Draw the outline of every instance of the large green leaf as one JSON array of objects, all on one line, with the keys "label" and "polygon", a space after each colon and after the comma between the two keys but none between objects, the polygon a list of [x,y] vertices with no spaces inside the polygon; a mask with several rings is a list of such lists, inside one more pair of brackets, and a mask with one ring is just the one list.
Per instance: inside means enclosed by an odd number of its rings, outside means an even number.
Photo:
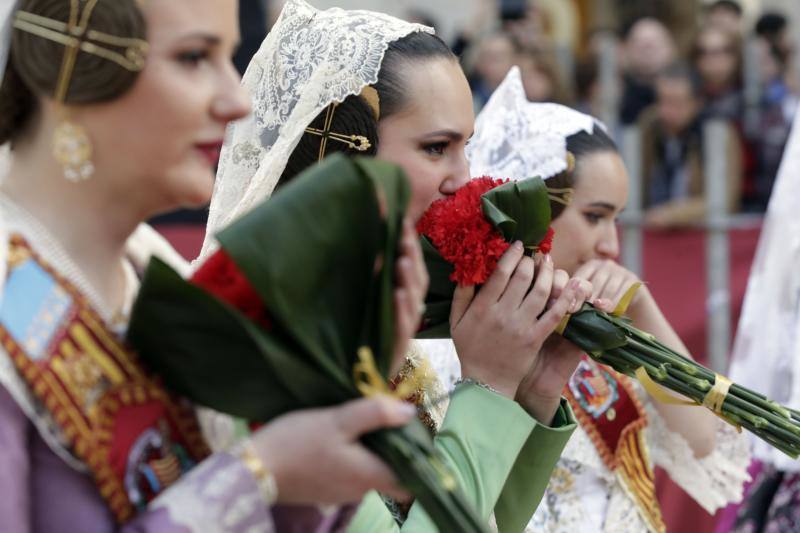
[{"label": "large green leaf", "polygon": [[[307,407],[337,403],[341,398],[354,395],[352,386],[338,383],[297,355],[299,349],[277,331],[269,334],[277,340],[271,343],[265,341],[266,333],[236,310],[186,281],[160,260],[153,259],[147,269],[129,328],[129,340],[138,350],[146,364],[163,378],[172,390],[199,404],[253,421],[266,421],[299,406]],[[261,355],[267,349],[268,356]]]},{"label": "large green leaf", "polygon": [[[267,202],[218,235],[219,241],[259,294],[279,328],[288,332],[309,356],[340,382],[351,381],[347,372],[352,366],[359,347],[368,346],[373,349],[377,362],[386,363],[392,344],[379,336],[376,325],[364,331],[365,321],[373,319],[378,310],[373,307],[380,298],[391,292],[391,272],[382,276],[375,268],[376,257],[387,264],[394,265],[394,242],[399,230],[397,218],[404,209],[408,196],[407,186],[398,168],[375,161],[354,162],[341,157],[329,157],[325,162],[299,177]],[[390,341],[393,310],[390,306],[381,317],[387,324]],[[390,210],[382,220],[376,191],[384,195],[384,207]]]},{"label": "large green leaf", "polygon": [[[200,404],[251,420],[264,421],[297,408],[335,405],[358,396],[352,372],[359,347],[370,346],[382,375],[387,378],[394,342],[394,270],[403,214],[409,197],[408,184],[398,167],[372,160],[351,160],[335,156],[303,175],[219,235],[220,243],[261,297],[272,322],[269,332],[221,301],[183,279],[158,259],[150,263],[131,321],[129,339],[152,369],[159,373],[170,388]],[[483,532],[486,528],[459,490],[447,490],[441,479],[442,472],[431,439],[416,420],[404,429],[378,431],[365,437],[363,441],[389,465],[406,487],[416,496],[442,531]]]},{"label": "large green leaf", "polygon": [[519,181],[512,181],[490,190],[481,197],[484,216],[502,233],[505,240],[511,242],[519,240],[527,247],[536,246],[545,237],[551,221],[551,209],[547,189],[542,179],[537,177]]}]

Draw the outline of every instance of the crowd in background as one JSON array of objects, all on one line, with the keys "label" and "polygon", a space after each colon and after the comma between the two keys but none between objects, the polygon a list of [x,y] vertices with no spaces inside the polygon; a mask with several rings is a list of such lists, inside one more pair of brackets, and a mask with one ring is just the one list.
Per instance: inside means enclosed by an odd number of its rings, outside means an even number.
[{"label": "crowd in background", "polygon": [[[741,5],[733,0],[717,0],[703,7],[677,8],[678,3],[609,1],[620,5],[613,9],[613,23],[597,28],[587,28],[572,20],[579,17],[578,0],[478,0],[473,18],[448,42],[461,60],[472,87],[477,112],[515,64],[521,68],[527,96],[531,101],[562,103],[605,120],[618,141],[624,128],[637,127],[640,134],[640,165],[645,223],[650,227],[677,227],[701,224],[705,217],[705,174],[704,125],[711,119],[724,120],[726,134],[725,169],[729,213],[762,213],[766,208],[800,95],[800,79],[796,70],[789,18],[778,12],[763,12],[754,23],[746,22]],[[236,61],[243,70],[255,52],[282,2],[278,0],[241,0],[242,42]],[[407,11],[407,19],[437,27],[437,20],[421,9]]]},{"label": "crowd in background", "polygon": [[[656,16],[644,16],[622,21],[612,38],[617,92],[613,125],[616,138],[621,128],[635,126],[641,134],[641,173],[646,224],[652,227],[674,227],[701,223],[705,216],[704,183],[704,126],[711,118],[723,121],[728,131],[725,156],[729,212],[763,212],[766,208],[800,94],[794,63],[789,21],[782,13],[764,12],[750,29],[745,23],[741,6],[732,0],[720,0],[705,7],[699,15],[696,29],[687,39],[685,28],[674,29]],[[528,98],[532,101],[562,103],[599,117],[606,117],[600,73],[604,61],[602,39],[608,32],[594,32],[582,47],[557,43],[550,30],[553,26],[546,2],[499,2],[501,24],[495,30],[479,36],[466,29],[452,45],[460,53],[474,91],[476,109],[480,109],[514,63],[521,68]],[[497,2],[484,2],[497,10]],[[486,20],[487,13],[481,13],[479,20]]]}]

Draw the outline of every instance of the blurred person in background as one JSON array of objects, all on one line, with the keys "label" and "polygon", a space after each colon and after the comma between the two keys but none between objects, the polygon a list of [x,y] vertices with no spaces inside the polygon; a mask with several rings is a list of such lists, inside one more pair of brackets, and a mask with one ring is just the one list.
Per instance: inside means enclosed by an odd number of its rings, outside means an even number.
[{"label": "blurred person in background", "polygon": [[[704,193],[703,139],[702,102],[698,96],[696,83],[689,67],[683,64],[673,64],[656,77],[656,104],[643,113],[639,123],[642,133],[642,165],[644,181],[645,220],[648,225],[664,228],[684,226],[702,222],[706,213]],[[738,207],[741,184],[741,149],[735,129],[730,125],[728,134],[727,169],[730,212],[735,212]]]},{"label": "blurred person in background", "polygon": [[561,72],[553,49],[544,47],[533,47],[520,49],[516,58],[516,64],[520,67],[522,79],[527,99],[531,102],[553,102],[571,106],[573,99],[570,89],[564,82],[564,78]]},{"label": "blurred person in background", "polygon": [[793,48],[789,22],[786,16],[780,13],[774,12],[764,12],[757,21],[754,28],[755,34],[760,38],[764,39],[770,44],[775,46],[783,53],[788,55],[792,53]]},{"label": "blurred person in background", "polygon": [[472,90],[476,108],[482,108],[496,88],[498,87],[514,64],[517,52],[514,40],[508,33],[499,31],[490,35],[478,43],[475,60],[469,80]]},{"label": "blurred person in background", "polygon": [[700,89],[705,101],[705,115],[712,117],[719,117],[741,122],[743,110],[742,77],[742,57],[740,40],[734,35],[725,30],[712,26],[701,29],[696,38],[691,55],[692,63],[700,78]]},{"label": "blurred person in background", "polygon": [[625,125],[635,123],[641,112],[656,101],[654,83],[657,73],[673,62],[676,57],[676,48],[672,37],[666,26],[656,19],[647,17],[635,21],[624,34],[622,52],[624,89],[620,109],[620,120]]},{"label": "blurred person in background", "polygon": [[551,34],[551,20],[548,13],[543,11],[538,3],[530,0],[500,0],[497,4],[499,18],[502,30],[510,36],[517,45],[526,47],[541,45],[542,40]]},{"label": "blurred person in background", "polygon": [[731,0],[719,0],[710,4],[706,9],[703,27],[710,26],[715,27],[741,38],[744,32],[744,15],[742,7],[739,2]]},{"label": "blurred person in background", "polygon": [[428,12],[422,9],[413,8],[408,10],[406,16],[404,17],[408,22],[420,24],[436,29],[438,26],[434,17]]},{"label": "blurred person in background", "polygon": [[755,44],[758,54],[757,63],[760,87],[760,100],[758,104],[758,118],[754,132],[750,132],[753,157],[753,167],[752,178],[746,182],[743,194],[743,210],[762,213],[766,210],[776,176],[790,132],[793,119],[798,103],[798,97],[791,84],[792,70],[792,47],[788,40],[787,23],[786,18],[776,14],[763,15],[756,25],[756,35]]},{"label": "blurred person in background", "polygon": [[267,32],[267,4],[268,0],[240,0],[239,17],[241,37],[241,42],[234,57],[234,63],[240,74],[244,74],[245,69],[260,46]]},{"label": "blurred person in background", "polygon": [[602,112],[602,107],[600,97],[600,91],[598,67],[597,62],[591,59],[587,59],[578,63],[575,72],[575,108],[582,113],[594,116],[601,116]]}]

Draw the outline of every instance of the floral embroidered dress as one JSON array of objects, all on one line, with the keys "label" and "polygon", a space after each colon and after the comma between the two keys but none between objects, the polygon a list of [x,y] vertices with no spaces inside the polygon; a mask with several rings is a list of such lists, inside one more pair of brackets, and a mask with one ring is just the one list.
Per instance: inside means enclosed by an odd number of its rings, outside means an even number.
[{"label": "floral embroidered dress", "polygon": [[[652,400],[636,382],[599,365],[587,357],[580,364],[564,391],[579,422],[579,426],[568,443],[555,469],[543,500],[527,525],[525,531],[556,533],[582,531],[620,533],[665,530],[656,497],[652,469],[656,465],[663,467],[676,482],[710,513],[730,502],[741,500],[743,483],[748,479],[749,447],[747,438],[720,420],[716,432],[716,449],[705,458],[696,458],[688,443],[680,434],[670,431]],[[519,180],[538,175],[545,181],[571,168],[566,139],[580,132],[590,133],[600,124],[592,117],[560,105],[531,103],[526,99],[520,69],[513,67],[476,120],[475,134],[467,150],[472,175]],[[422,343],[433,366],[447,388],[460,376],[460,368],[452,340],[435,340]]]},{"label": "floral embroidered dress", "polygon": [[[741,499],[743,483],[748,479],[749,449],[747,438],[722,421],[718,421],[716,449],[709,455],[699,459],[695,457],[687,441],[680,435],[669,430],[648,394],[635,382],[585,358],[571,379],[565,391],[579,424],[556,465],[541,503],[524,530],[530,533],[573,533],[577,531],[620,533],[663,530],[652,484],[652,466],[660,466],[709,513]],[[450,388],[460,377],[460,367],[453,344],[448,340],[430,340],[420,342],[445,388]]]}]

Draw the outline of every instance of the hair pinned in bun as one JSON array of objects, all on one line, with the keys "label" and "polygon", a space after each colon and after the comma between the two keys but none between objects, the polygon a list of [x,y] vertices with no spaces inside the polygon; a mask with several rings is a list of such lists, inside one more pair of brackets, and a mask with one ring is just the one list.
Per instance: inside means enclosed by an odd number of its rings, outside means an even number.
[{"label": "hair pinned in bun", "polygon": [[[0,90],[0,144],[14,139],[24,128],[36,108],[37,97],[53,98],[57,89],[66,47],[62,44],[27,31],[14,29],[9,60]],[[88,104],[112,100],[122,95],[132,87],[138,75],[138,71],[128,69],[115,62],[91,53],[80,52],[77,57],[65,98],[64,104]],[[145,20],[136,0],[100,0],[92,12],[88,29],[118,38],[143,40],[147,37]],[[54,21],[66,22],[70,19],[71,2],[64,0],[20,0],[17,10]],[[120,54],[125,55],[126,50],[119,49]]]}]

